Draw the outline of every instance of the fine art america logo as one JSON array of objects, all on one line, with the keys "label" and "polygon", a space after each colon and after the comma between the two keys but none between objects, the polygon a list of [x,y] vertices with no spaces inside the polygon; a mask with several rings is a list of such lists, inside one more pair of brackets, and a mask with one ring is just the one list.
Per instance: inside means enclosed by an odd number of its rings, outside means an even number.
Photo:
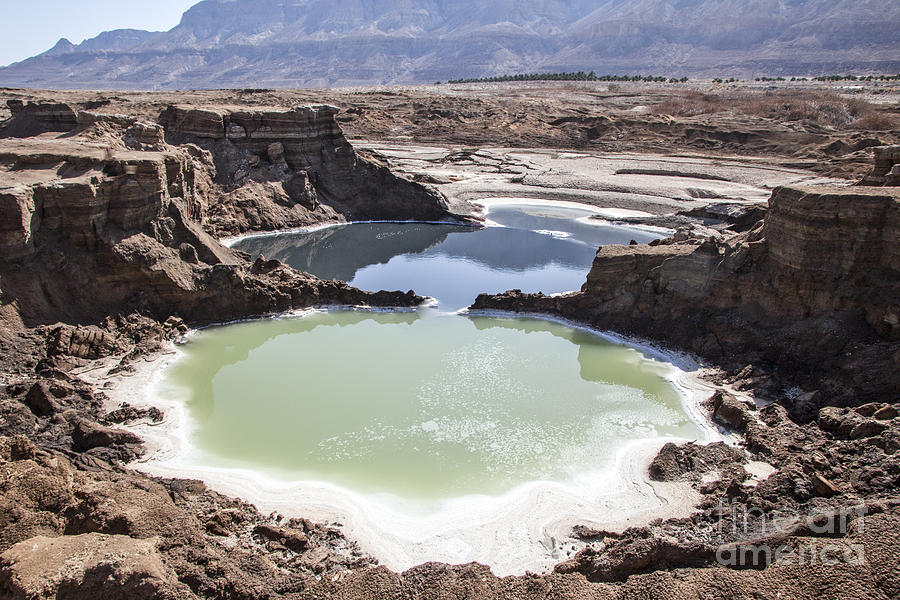
[{"label": "fine art america logo", "polygon": [[765,511],[738,504],[729,505],[720,503],[719,509],[721,517],[718,527],[718,540],[729,541],[720,545],[716,552],[716,561],[721,565],[734,568],[763,568],[772,564],[810,566],[850,565],[859,566],[865,564],[865,551],[862,544],[847,544],[843,539],[849,532],[860,533],[864,531],[866,510],[864,506],[836,509],[832,511],[804,515],[788,510]]}]

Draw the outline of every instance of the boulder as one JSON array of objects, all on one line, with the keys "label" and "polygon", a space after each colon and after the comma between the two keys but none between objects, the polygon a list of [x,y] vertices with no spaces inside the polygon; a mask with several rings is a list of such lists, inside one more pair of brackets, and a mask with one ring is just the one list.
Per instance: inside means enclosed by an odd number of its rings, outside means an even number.
[{"label": "boulder", "polygon": [[714,471],[736,471],[735,475],[739,478],[745,475],[741,466],[744,460],[743,451],[720,442],[707,445],[699,445],[691,443],[682,445],[667,443],[653,460],[649,468],[649,475],[652,480],[659,481],[699,480],[702,475]]},{"label": "boulder", "polygon": [[141,439],[136,435],[127,431],[104,426],[85,420],[81,420],[76,425],[72,434],[73,446],[76,451],[83,452],[96,448],[135,444],[142,444]]},{"label": "boulder", "polygon": [[302,532],[297,530],[286,528],[280,528],[264,524],[260,524],[254,528],[254,534],[273,542],[276,542],[293,551],[298,553],[304,551],[308,546],[308,537]]},{"label": "boulder", "polygon": [[25,405],[37,416],[41,417],[53,415],[61,411],[62,407],[51,391],[50,386],[47,382],[42,380],[33,385],[24,398]]},{"label": "boulder", "polygon": [[64,598],[92,598],[98,600],[127,599],[142,600],[168,600],[196,598],[189,588],[179,582],[174,572],[165,565],[157,549],[158,538],[139,540],[124,536],[112,536],[91,533],[77,536],[48,537],[40,536],[19,543],[0,555],[0,596],[9,600],[54,600]]},{"label": "boulder", "polygon": [[745,431],[749,422],[753,418],[750,413],[755,407],[751,408],[748,404],[740,401],[732,395],[720,390],[716,392],[712,399],[713,413],[713,419],[718,423],[739,432]]}]

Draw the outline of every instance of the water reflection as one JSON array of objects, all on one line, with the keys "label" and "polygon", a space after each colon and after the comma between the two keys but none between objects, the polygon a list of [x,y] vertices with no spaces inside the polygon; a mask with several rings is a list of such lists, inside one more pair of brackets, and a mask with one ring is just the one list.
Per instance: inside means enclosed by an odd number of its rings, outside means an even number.
[{"label": "water reflection", "polygon": [[396,223],[360,223],[303,233],[253,238],[241,241],[235,247],[256,256],[261,254],[326,279],[338,278],[364,289],[413,290],[437,299],[444,310],[456,310],[470,305],[478,294],[517,288],[533,292],[556,293],[580,289],[599,246],[609,244],[626,244],[633,240],[644,243],[660,236],[653,233],[624,227],[592,223],[586,219],[590,212],[581,209],[519,205],[501,205],[493,208],[486,215],[492,225],[481,229],[451,225]]},{"label": "water reflection", "polygon": [[674,390],[664,378],[668,370],[668,365],[654,361],[636,349],[613,343],[589,331],[562,326],[552,321],[532,319],[480,317],[469,317],[479,330],[498,328],[516,330],[526,334],[549,334],[566,340],[578,347],[579,376],[585,381],[602,383],[625,387],[642,389],[649,398],[670,402],[677,398]]},{"label": "water reflection", "polygon": [[422,253],[441,243],[452,233],[467,234],[478,230],[472,227],[436,224],[362,223],[332,227],[306,232],[249,238],[239,242],[234,248],[250,253],[255,258],[260,255],[279,260],[299,270],[313,274],[325,280],[336,279],[349,282],[353,280],[359,270],[369,265],[384,264],[395,256]]},{"label": "water reflection", "polygon": [[240,323],[206,329],[188,339],[184,347],[184,358],[170,368],[170,380],[188,382],[191,389],[190,407],[194,416],[202,421],[210,418],[215,408],[213,385],[216,376],[222,369],[248,361],[253,352],[267,343],[283,336],[290,336],[311,332],[320,327],[346,328],[368,321],[384,325],[412,325],[420,316],[415,312],[403,312],[375,313],[350,311],[340,311],[341,317],[337,319],[330,319],[324,314],[296,318],[288,317],[269,320]]}]

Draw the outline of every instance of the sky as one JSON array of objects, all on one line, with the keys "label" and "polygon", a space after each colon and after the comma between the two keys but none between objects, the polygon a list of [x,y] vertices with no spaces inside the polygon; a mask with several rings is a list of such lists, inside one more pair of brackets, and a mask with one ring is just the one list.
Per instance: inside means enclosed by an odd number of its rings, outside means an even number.
[{"label": "sky", "polygon": [[75,45],[104,31],[125,28],[142,29],[152,31],[168,30],[178,24],[184,11],[200,0],[42,0],[33,4],[22,0],[0,0],[0,67],[22,60],[51,49],[60,38],[66,37]]}]

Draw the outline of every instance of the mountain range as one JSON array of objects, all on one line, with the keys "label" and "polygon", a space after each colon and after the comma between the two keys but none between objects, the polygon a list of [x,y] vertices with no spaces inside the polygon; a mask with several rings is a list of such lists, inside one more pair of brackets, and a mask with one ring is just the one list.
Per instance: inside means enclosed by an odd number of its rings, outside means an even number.
[{"label": "mountain range", "polygon": [[508,0],[203,0],[189,9],[175,28],[166,32],[112,30],[76,45],[63,38],[48,52],[0,69],[1,86],[73,89],[185,89],[251,87],[285,88],[417,83],[528,72],[584,71],[675,76],[737,76],[815,75],[851,72],[900,73],[900,2],[894,0]]}]

